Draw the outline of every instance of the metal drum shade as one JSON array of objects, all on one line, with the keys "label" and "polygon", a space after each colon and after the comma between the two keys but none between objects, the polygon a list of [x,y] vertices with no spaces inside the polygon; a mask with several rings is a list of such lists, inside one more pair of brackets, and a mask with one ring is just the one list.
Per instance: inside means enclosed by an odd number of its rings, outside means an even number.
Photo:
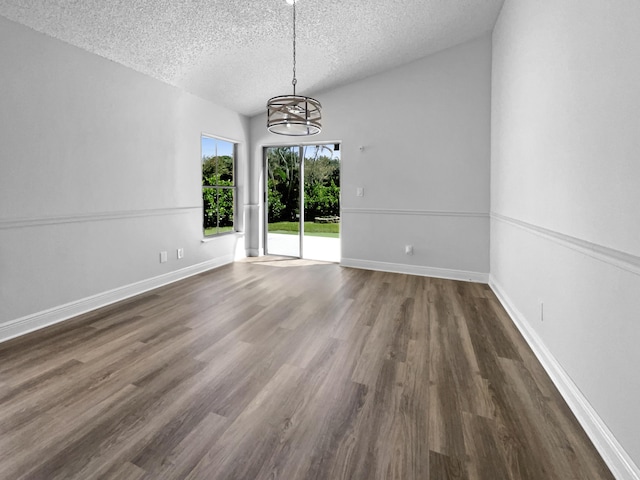
[{"label": "metal drum shade", "polygon": [[271,98],[267,104],[267,127],[269,131],[276,134],[292,136],[306,136],[318,134],[321,130],[321,103],[315,99],[309,97],[294,95],[285,95]]}]

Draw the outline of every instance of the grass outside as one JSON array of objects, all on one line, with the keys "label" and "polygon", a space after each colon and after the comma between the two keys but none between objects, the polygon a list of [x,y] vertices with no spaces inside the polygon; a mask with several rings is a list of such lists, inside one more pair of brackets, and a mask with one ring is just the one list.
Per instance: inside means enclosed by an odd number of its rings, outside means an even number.
[{"label": "grass outside", "polygon": [[[339,238],[339,223],[334,223],[322,224],[311,222],[304,222],[304,229],[305,235],[312,236],[324,237]],[[286,234],[292,234],[297,235],[299,232],[299,222],[275,222],[267,224],[269,233]]]},{"label": "grass outside", "polygon": [[[208,228],[204,229],[204,235],[207,236],[215,235],[216,233],[216,227],[211,227],[213,228]],[[226,227],[219,227],[217,233],[225,233],[233,231],[234,227],[232,226],[228,226]]]}]

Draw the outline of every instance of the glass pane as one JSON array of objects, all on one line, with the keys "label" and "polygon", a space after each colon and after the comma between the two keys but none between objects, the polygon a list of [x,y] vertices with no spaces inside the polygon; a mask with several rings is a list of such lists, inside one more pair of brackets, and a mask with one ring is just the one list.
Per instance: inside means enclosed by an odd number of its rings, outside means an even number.
[{"label": "glass pane", "polygon": [[217,199],[218,213],[218,233],[228,232],[234,230],[234,190],[227,188],[217,189],[218,193]]},{"label": "glass pane", "polygon": [[311,145],[303,147],[304,163],[304,221],[304,258],[336,262],[340,261],[340,150],[333,145]]},{"label": "glass pane", "polygon": [[267,185],[268,230],[267,241],[267,250],[269,254],[300,257],[300,162],[298,147],[275,147],[267,149],[267,168],[268,172]]},{"label": "glass pane", "polygon": [[217,184],[216,171],[217,158],[216,147],[216,139],[210,137],[202,136],[201,141],[202,167],[202,186],[209,186]]},{"label": "glass pane", "polygon": [[202,186],[234,186],[234,167],[235,145],[234,143],[205,136],[201,136],[202,163]]},{"label": "glass pane", "polygon": [[[304,156],[305,222],[315,222],[319,224],[339,223],[340,207],[340,151],[333,151],[333,145],[304,146]],[[305,230],[305,235],[314,233],[313,229]]]},{"label": "glass pane", "polygon": [[203,227],[205,236],[214,235],[217,233],[218,216],[217,211],[216,188],[203,188]]},{"label": "glass pane", "polygon": [[208,236],[226,232],[234,231],[234,190],[225,188],[203,188],[203,227],[205,236]]},{"label": "glass pane", "polygon": [[234,183],[234,161],[235,145],[229,142],[218,140],[217,149],[218,160],[217,165],[219,180],[218,185],[223,185],[232,186]]}]

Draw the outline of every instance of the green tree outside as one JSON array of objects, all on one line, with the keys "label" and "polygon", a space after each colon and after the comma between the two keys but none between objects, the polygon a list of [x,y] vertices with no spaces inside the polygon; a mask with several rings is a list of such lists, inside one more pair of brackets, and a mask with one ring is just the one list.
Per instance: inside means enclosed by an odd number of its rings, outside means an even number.
[{"label": "green tree outside", "polygon": [[[340,184],[340,160],[331,157],[333,151],[324,145],[315,147],[304,147],[305,152],[304,167],[305,176],[304,191],[305,197],[304,214],[305,220],[312,221],[317,217],[339,216]],[[268,215],[269,223],[282,222],[296,222],[299,218],[299,181],[300,167],[297,148],[280,147],[269,149],[267,158],[269,177],[267,181],[268,193]],[[307,155],[308,149],[313,150]]]},{"label": "green tree outside", "polygon": [[234,206],[233,189],[220,187],[230,187],[234,186],[233,177],[233,157],[226,156],[217,156],[203,157],[202,172],[203,198],[203,227],[205,231],[205,235],[209,235],[233,230],[234,224]]}]

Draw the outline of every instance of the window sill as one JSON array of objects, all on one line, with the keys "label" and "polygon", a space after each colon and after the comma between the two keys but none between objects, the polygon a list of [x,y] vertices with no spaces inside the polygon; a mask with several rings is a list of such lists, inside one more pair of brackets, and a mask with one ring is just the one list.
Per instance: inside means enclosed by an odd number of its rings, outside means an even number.
[{"label": "window sill", "polygon": [[205,237],[201,239],[201,243],[208,243],[212,241],[214,241],[219,238],[225,237],[233,235],[242,235],[243,233],[244,232],[236,231],[229,231],[231,232],[226,232],[222,233],[212,236]]}]

